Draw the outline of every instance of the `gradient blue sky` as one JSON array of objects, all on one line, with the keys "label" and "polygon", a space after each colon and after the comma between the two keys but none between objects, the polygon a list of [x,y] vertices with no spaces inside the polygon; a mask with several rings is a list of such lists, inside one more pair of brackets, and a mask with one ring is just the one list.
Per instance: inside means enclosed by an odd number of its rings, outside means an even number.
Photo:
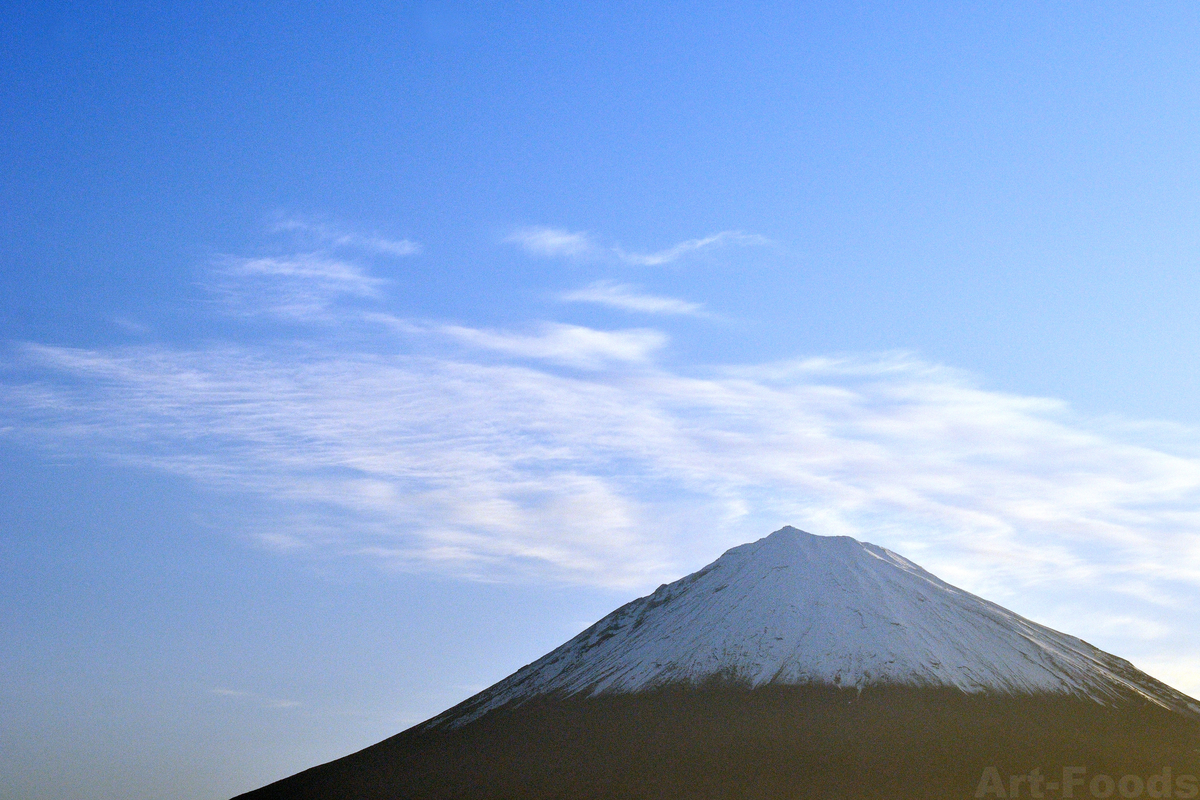
[{"label": "gradient blue sky", "polygon": [[547,651],[612,608],[786,523],[893,547],[948,580],[1119,654],[1191,694],[1200,695],[1196,594],[1200,586],[1200,226],[1200,12],[1194,4],[757,4],[489,4],[5,4],[0,47],[0,796],[18,798],[223,798],[367,745],[437,712]]}]

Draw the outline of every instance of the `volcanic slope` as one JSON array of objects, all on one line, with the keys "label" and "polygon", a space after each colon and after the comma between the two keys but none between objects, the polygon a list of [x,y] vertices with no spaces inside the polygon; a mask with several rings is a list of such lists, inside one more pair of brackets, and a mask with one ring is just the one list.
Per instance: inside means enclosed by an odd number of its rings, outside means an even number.
[{"label": "volcanic slope", "polygon": [[530,797],[960,797],[971,796],[988,765],[1006,776],[1080,766],[1094,774],[1134,774],[1146,779],[1170,765],[1174,776],[1200,774],[1200,705],[1115,656],[953,587],[889,550],[846,537],[819,537],[788,527],[761,540],[731,549],[707,567],[622,607],[547,655],[445,713],[372,747],[242,796],[255,798]]}]

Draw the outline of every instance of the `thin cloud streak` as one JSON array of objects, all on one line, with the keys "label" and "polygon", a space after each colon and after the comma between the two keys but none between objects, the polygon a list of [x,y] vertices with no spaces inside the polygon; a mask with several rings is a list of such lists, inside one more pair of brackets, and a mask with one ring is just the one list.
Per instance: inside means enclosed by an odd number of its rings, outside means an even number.
[{"label": "thin cloud streak", "polygon": [[424,249],[419,243],[408,239],[392,239],[376,235],[363,234],[344,230],[323,223],[307,221],[299,218],[287,218],[273,225],[276,232],[292,232],[307,235],[333,248],[349,248],[385,256],[402,257],[420,254]]},{"label": "thin cloud streak", "polygon": [[599,250],[587,233],[581,232],[574,232],[543,226],[533,226],[516,230],[505,239],[506,242],[517,244],[531,254],[543,257],[556,257],[579,258],[595,253]]},{"label": "thin cloud streak", "polygon": [[616,246],[613,250],[621,260],[633,264],[644,266],[660,266],[674,262],[688,254],[729,243],[747,246],[759,246],[769,244],[769,240],[763,237],[738,231],[723,231],[706,237],[684,241],[664,250],[650,253],[637,253],[627,252]]},{"label": "thin cloud streak", "polygon": [[729,244],[745,246],[763,246],[772,243],[764,237],[739,231],[722,231],[706,237],[683,241],[667,249],[648,253],[630,252],[618,246],[605,247],[597,243],[591,235],[585,232],[575,232],[544,226],[533,226],[518,229],[503,240],[517,245],[534,256],[576,259],[594,259],[603,257],[638,266],[663,266],[677,261],[690,254]]},{"label": "thin cloud streak", "polygon": [[281,257],[242,258],[230,257],[222,259],[207,288],[222,299],[227,311],[248,316],[264,315],[296,319],[330,319],[334,306],[344,300],[379,299],[386,281],[372,276],[357,264],[318,253],[302,253]]},{"label": "thin cloud streak", "polygon": [[700,316],[706,316],[703,305],[674,298],[641,293],[637,288],[626,284],[618,284],[608,281],[596,281],[583,288],[558,294],[556,298],[563,302],[597,304],[626,311],[650,314]]},{"label": "thin cloud streak", "polygon": [[472,346],[522,358],[545,360],[586,369],[599,369],[612,362],[643,363],[666,344],[667,337],[658,331],[643,329],[615,331],[602,331],[580,326],[552,323],[544,323],[536,334],[519,334],[508,332],[482,330],[463,326],[440,326],[437,331]]},{"label": "thin cloud streak", "polygon": [[111,322],[124,331],[129,334],[140,336],[144,336],[152,332],[150,326],[127,317],[114,317]]},{"label": "thin cloud streak", "polygon": [[303,705],[298,701],[265,697],[252,692],[216,687],[210,690],[213,695],[230,698],[239,698],[253,702],[258,705],[270,708],[282,709],[296,708]]},{"label": "thin cloud streak", "polygon": [[545,322],[533,327],[532,332],[519,332],[473,328],[467,326],[414,321],[379,312],[370,312],[361,314],[361,321],[382,327],[393,332],[414,337],[433,338],[456,343],[477,351],[489,351],[495,354],[519,359],[541,361],[588,370],[604,369],[614,365],[646,363],[668,343],[668,337],[659,331],[645,328],[604,331],[576,325]]}]

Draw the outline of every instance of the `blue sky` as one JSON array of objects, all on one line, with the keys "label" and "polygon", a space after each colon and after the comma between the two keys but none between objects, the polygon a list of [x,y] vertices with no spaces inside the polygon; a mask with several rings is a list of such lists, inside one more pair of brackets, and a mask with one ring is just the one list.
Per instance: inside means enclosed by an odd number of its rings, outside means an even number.
[{"label": "blue sky", "polygon": [[1196,270],[1200,11],[1190,5],[1016,4],[987,8],[887,4],[489,5],[61,5],[8,4],[0,54],[0,602],[1,794],[16,797],[222,798],[364,746],[430,716],[550,649],[615,606],[784,524],[888,545],[948,580],[1119,654],[1193,695],[1200,694],[1194,598],[1200,583],[1200,279]]}]

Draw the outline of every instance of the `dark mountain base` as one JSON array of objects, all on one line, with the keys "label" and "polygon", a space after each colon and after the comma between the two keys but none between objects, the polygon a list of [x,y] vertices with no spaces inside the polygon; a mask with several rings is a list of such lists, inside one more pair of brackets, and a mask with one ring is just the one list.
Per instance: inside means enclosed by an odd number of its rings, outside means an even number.
[{"label": "dark mountain base", "polygon": [[[412,798],[973,798],[988,766],[1003,780],[1004,797],[1037,797],[1026,779],[1013,788],[1010,778],[1038,768],[1048,782],[1062,782],[1064,767],[1086,768],[1073,797],[1187,797],[1190,785],[1183,776],[1200,776],[1200,725],[1195,718],[1132,699],[1118,708],[1057,696],[1009,698],[897,687],[857,691],[823,687],[770,687],[751,691],[735,689],[664,690],[634,695],[532,702],[516,709],[499,709],[455,731],[424,731],[418,726],[367,749],[241,796],[247,800],[364,800]],[[1070,796],[1057,786],[1038,787],[1046,799]],[[1089,783],[1098,773],[1112,777],[1114,788],[1101,780],[1094,795]],[[1170,766],[1170,781],[1144,783]],[[999,797],[994,780],[984,797]]]}]

